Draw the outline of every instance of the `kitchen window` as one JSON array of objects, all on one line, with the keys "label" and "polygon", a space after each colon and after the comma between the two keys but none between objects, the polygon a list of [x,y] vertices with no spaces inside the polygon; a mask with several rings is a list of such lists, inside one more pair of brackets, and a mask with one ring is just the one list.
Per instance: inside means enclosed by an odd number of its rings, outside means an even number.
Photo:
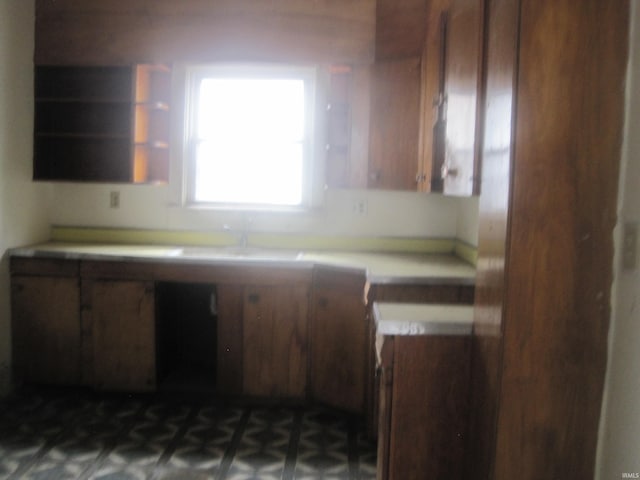
[{"label": "kitchen window", "polygon": [[187,203],[194,205],[206,205],[242,208],[271,208],[304,207],[311,203],[312,182],[313,130],[315,87],[315,69],[304,67],[265,65],[213,65],[187,68],[187,78],[186,191]]}]

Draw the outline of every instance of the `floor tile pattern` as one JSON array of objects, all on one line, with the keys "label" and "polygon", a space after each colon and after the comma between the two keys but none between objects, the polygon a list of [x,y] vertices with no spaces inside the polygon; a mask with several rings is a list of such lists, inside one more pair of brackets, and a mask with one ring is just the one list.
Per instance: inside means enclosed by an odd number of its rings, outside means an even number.
[{"label": "floor tile pattern", "polygon": [[375,445],[366,439],[357,418],[321,407],[253,407],[229,405],[211,399],[99,394],[89,391],[39,389],[22,392],[0,402],[0,480],[62,480],[66,479],[131,480],[375,480]]}]

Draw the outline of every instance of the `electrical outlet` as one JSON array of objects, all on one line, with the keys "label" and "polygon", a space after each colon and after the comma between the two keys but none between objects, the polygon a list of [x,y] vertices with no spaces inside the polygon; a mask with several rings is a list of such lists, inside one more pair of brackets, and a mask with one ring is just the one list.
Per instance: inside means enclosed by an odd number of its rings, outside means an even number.
[{"label": "electrical outlet", "polygon": [[633,270],[637,268],[638,233],[638,224],[634,223],[626,223],[624,226],[622,252],[622,266],[624,270]]},{"label": "electrical outlet", "polygon": [[364,199],[358,199],[353,201],[352,206],[352,213],[355,215],[359,216],[363,216],[367,214],[368,209],[368,205],[366,200]]},{"label": "electrical outlet", "polygon": [[109,200],[109,204],[110,208],[114,209],[118,209],[120,206],[120,192],[118,191],[111,191],[110,193]]}]

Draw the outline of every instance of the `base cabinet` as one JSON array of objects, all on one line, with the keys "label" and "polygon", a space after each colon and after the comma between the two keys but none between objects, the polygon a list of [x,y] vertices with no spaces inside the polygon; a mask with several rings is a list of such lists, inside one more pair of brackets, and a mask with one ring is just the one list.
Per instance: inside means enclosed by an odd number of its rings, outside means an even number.
[{"label": "base cabinet", "polygon": [[462,478],[465,434],[468,411],[467,401],[470,346],[471,336],[422,336],[385,336],[377,338],[380,378],[378,457],[377,480],[444,479],[457,480]]},{"label": "base cabinet", "polygon": [[[367,289],[364,271],[317,265],[313,270],[238,267],[158,266],[151,262],[87,261],[11,258],[15,377],[29,383],[83,385],[103,390],[124,391],[152,391],[166,386],[162,370],[175,358],[163,354],[163,319],[178,323],[188,308],[167,314],[167,289],[178,295],[177,285],[193,293],[204,288],[199,308],[215,321],[215,335],[206,334],[211,340],[210,388],[222,395],[318,402],[340,409],[366,415],[370,429],[383,432],[412,427],[411,423],[398,427],[397,407],[403,403],[401,392],[417,388],[419,381],[410,375],[411,383],[403,384],[395,370],[403,364],[404,347],[383,370],[383,377],[374,378],[376,361],[374,345],[375,333],[364,295]],[[371,285],[368,300],[458,303],[470,303],[474,287],[417,287],[412,289],[407,285]],[[393,465],[397,442],[392,433],[379,435],[389,444],[381,458]],[[424,352],[406,361],[408,365],[422,365],[434,361]],[[433,383],[414,400],[420,402],[432,393]],[[387,396],[378,396],[377,384],[389,388]],[[384,422],[376,422],[378,410],[387,417]],[[447,374],[443,373],[440,381],[449,386]],[[399,412],[412,408],[410,403]],[[373,399],[380,399],[379,409]]]},{"label": "base cabinet", "polygon": [[154,282],[131,281],[94,280],[91,285],[91,318],[93,346],[93,383],[96,388],[110,390],[139,391],[153,390],[156,386],[156,360],[154,290]]},{"label": "base cabinet", "polygon": [[[394,284],[374,284],[368,289],[367,300],[368,309],[367,314],[369,318],[373,319],[372,305],[376,302],[431,304],[471,305],[474,301],[475,289],[473,285],[440,285],[436,284],[418,285],[407,283],[396,283]],[[374,439],[378,434],[379,429],[378,424],[381,398],[378,393],[382,379],[379,364],[379,356],[376,352],[376,323],[370,320],[367,331],[367,365],[366,390],[367,388],[365,411],[367,434]]]},{"label": "base cabinet", "polygon": [[80,352],[81,338],[79,300],[79,284],[77,276],[77,262],[49,262],[50,271],[48,276],[46,268],[40,271],[46,274],[42,276],[20,273],[22,265],[28,269],[27,263],[16,266],[16,262],[12,263],[11,305],[12,309],[13,355],[14,377],[19,382],[64,385],[79,385],[81,378],[80,363]]},{"label": "base cabinet", "polygon": [[250,286],[245,288],[243,316],[243,394],[251,396],[293,398],[301,399],[306,396],[307,386],[307,328],[308,288],[304,286]]},{"label": "base cabinet", "polygon": [[331,269],[317,268],[314,277],[314,286],[312,298],[311,337],[311,364],[312,394],[313,398],[327,405],[352,412],[363,413],[365,401],[366,357],[366,337],[367,331],[366,308],[363,296],[365,285],[365,276],[359,272],[332,272]]}]

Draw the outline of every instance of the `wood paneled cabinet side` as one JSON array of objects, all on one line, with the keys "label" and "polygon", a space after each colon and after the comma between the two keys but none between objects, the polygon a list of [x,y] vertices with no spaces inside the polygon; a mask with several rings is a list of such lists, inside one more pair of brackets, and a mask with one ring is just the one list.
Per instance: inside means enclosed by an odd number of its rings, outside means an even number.
[{"label": "wood paneled cabinet side", "polygon": [[242,324],[242,390],[244,395],[253,396],[299,399],[305,399],[307,392],[308,348],[308,286],[270,285],[245,286],[244,293]]},{"label": "wood paneled cabinet side", "polygon": [[81,364],[80,357],[81,339],[80,316],[80,291],[78,275],[78,266],[76,261],[45,261],[43,270],[37,269],[37,260],[11,260],[11,291],[13,368],[14,378],[17,382],[64,385],[77,385],[81,379]]},{"label": "wood paneled cabinet side", "polygon": [[335,269],[316,267],[312,297],[310,338],[311,356],[311,368],[310,372],[312,396],[315,400],[337,408],[362,414],[365,406],[367,317],[364,297],[365,285],[365,275],[361,272],[346,272]]},{"label": "wood paneled cabinet side", "polygon": [[126,280],[109,280],[95,279],[91,281],[89,314],[91,319],[93,366],[93,384],[95,388],[107,390],[140,391],[150,391],[156,388],[156,352],[154,283],[150,281]]}]

